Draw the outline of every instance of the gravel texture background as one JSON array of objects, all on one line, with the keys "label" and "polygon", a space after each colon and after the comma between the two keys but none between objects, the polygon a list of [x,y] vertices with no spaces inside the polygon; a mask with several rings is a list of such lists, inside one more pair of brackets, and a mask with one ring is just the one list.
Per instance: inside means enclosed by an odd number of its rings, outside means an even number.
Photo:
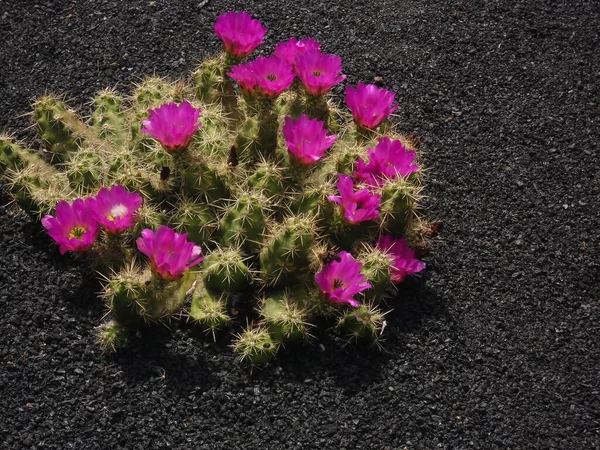
[{"label": "gravel texture background", "polygon": [[600,449],[600,329],[599,280],[600,170],[599,145],[600,11],[597,0],[466,0],[278,1],[0,0],[0,128],[27,138],[29,101],[48,90],[67,92],[74,106],[82,107],[96,90],[112,85],[126,90],[145,74],[153,73],[174,78],[186,75],[203,56],[220,48],[211,28],[218,14],[231,10],[249,10],[269,28],[266,52],[280,39],[311,36],[322,42],[326,51],[342,55],[350,84],[379,76],[399,95],[399,129],[422,137],[429,169],[427,191],[430,216],[443,222],[444,230],[432,257],[425,287],[414,283],[390,317],[384,353],[340,352],[334,338],[283,355],[266,370],[251,373],[236,361],[225,340],[215,346],[186,329],[142,335],[117,358],[100,354],[92,333],[105,313],[83,268],[59,254],[39,226],[3,207],[0,211],[0,447],[8,449],[147,449],[155,448],[244,449]]}]

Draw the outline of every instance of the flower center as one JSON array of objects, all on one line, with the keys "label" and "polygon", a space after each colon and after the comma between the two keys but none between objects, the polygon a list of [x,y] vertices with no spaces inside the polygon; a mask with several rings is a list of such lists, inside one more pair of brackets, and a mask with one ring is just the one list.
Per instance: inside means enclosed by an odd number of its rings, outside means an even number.
[{"label": "flower center", "polygon": [[75,238],[76,239],[81,239],[82,235],[87,231],[84,227],[79,226],[75,226],[70,232],[68,236],[70,240],[71,239]]},{"label": "flower center", "polygon": [[272,74],[268,74],[266,78],[270,81],[275,81],[277,80],[277,76]]},{"label": "flower center", "polygon": [[317,70],[316,70],[312,72],[312,75],[316,77],[317,77],[321,76],[322,72]]},{"label": "flower center", "polygon": [[344,283],[343,281],[338,279],[334,279],[333,283],[333,287],[336,288],[344,287]]},{"label": "flower center", "polygon": [[110,221],[115,221],[115,219],[120,218],[124,216],[128,213],[128,210],[126,206],[122,204],[115,204],[111,209],[107,217]]}]

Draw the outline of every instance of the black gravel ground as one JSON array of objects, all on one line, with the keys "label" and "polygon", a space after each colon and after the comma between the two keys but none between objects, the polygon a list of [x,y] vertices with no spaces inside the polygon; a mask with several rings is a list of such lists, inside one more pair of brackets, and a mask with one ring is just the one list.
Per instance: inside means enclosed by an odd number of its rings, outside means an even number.
[{"label": "black gravel ground", "polygon": [[419,133],[424,143],[429,170],[427,190],[430,215],[445,224],[424,287],[416,283],[389,318],[385,353],[339,352],[335,339],[283,354],[270,368],[250,374],[227,348],[227,337],[214,346],[187,330],[142,334],[119,357],[103,357],[94,342],[93,333],[104,312],[94,293],[99,287],[85,278],[84,269],[68,258],[61,258],[39,226],[5,208],[0,215],[0,442],[5,449],[140,449],[163,448],[234,449],[600,449],[600,385],[599,226],[600,162],[599,155],[600,6],[596,0],[468,0],[278,1],[0,0],[0,128],[26,138],[28,102],[48,89],[68,93],[75,106],[83,105],[96,90],[110,85],[125,89],[145,74],[154,73],[175,78],[186,74],[202,56],[220,48],[210,29],[218,14],[230,10],[248,9],[269,27],[267,49],[290,36],[314,36],[328,51],[342,56],[349,83],[380,76],[398,94],[400,130]]}]

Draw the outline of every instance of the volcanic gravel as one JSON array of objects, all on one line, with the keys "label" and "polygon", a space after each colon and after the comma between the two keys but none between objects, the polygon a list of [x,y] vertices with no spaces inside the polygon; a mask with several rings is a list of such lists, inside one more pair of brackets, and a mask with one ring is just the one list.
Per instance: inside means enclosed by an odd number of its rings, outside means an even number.
[{"label": "volcanic gravel", "polygon": [[414,449],[600,449],[600,320],[599,289],[600,163],[599,154],[600,7],[597,0],[462,0],[278,1],[122,0],[0,0],[0,129],[29,139],[27,111],[33,98],[47,91],[66,92],[73,106],[85,110],[93,92],[111,85],[124,92],[148,73],[175,78],[187,75],[202,57],[221,48],[211,29],[219,13],[247,9],[270,29],[263,53],[285,38],[310,36],[322,42],[325,50],[342,56],[349,84],[381,77],[387,87],[397,92],[399,130],[422,138],[427,169],[427,214],[444,225],[424,278],[410,282],[387,321],[385,351],[342,350],[335,335],[321,337],[315,345],[286,350],[266,369],[252,371],[235,360],[227,334],[215,345],[188,328],[144,331],[118,356],[102,355],[93,337],[105,311],[95,294],[100,288],[81,264],[69,257],[61,257],[39,225],[5,207],[0,214],[0,439],[2,449]]}]

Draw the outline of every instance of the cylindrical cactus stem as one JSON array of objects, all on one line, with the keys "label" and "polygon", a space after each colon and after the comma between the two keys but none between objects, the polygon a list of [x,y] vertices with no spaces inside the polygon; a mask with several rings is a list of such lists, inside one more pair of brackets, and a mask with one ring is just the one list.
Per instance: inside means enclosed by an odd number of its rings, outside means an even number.
[{"label": "cylindrical cactus stem", "polygon": [[188,270],[184,275],[175,280],[165,280],[157,276],[153,276],[150,283],[147,287],[148,296],[146,304],[146,308],[143,313],[143,317],[146,322],[162,322],[170,320],[175,315],[181,312],[186,301],[190,300],[197,284],[198,273]]},{"label": "cylindrical cactus stem", "polygon": [[239,152],[241,159],[253,163],[257,163],[263,160],[273,160],[277,158],[277,152],[279,128],[279,121],[277,112],[274,104],[274,100],[270,99],[264,99],[257,102],[255,107],[248,107],[251,114],[243,125],[236,139],[235,145]]},{"label": "cylindrical cactus stem", "polygon": [[90,190],[99,184],[101,177],[107,173],[109,168],[107,165],[106,157],[93,150],[82,150],[72,153],[69,162],[65,164],[65,172],[73,189],[79,189]]},{"label": "cylindrical cactus stem", "polygon": [[362,304],[357,308],[353,309],[345,314],[338,322],[338,326],[342,328],[347,335],[348,343],[363,341],[378,345],[385,325],[385,315],[388,313],[383,313],[378,307],[372,304]]},{"label": "cylindrical cactus stem", "polygon": [[248,181],[250,186],[252,189],[261,193],[266,197],[277,203],[286,189],[290,180],[286,176],[284,168],[280,167],[277,163],[266,160],[262,160],[253,169]]},{"label": "cylindrical cactus stem", "polygon": [[17,171],[22,169],[30,164],[40,164],[47,165],[46,161],[38,155],[18,144],[14,139],[7,135],[0,134],[0,171],[7,170]]},{"label": "cylindrical cactus stem", "polygon": [[[306,98],[305,104],[306,108],[305,114],[312,118],[315,118],[325,123],[327,128],[335,133],[338,131],[330,129],[330,119],[329,106],[326,95],[320,95],[314,96],[307,93]],[[339,125],[337,127],[339,130]]]},{"label": "cylindrical cactus stem", "polygon": [[160,278],[152,273],[149,268],[142,269],[133,263],[117,273],[109,277],[105,288],[104,299],[114,318],[118,323],[128,326],[135,326],[143,323],[160,322],[165,321],[181,310],[189,292],[191,296],[197,274],[188,271],[181,278],[171,281]]},{"label": "cylindrical cactus stem", "polygon": [[188,240],[194,242],[199,245],[209,241],[213,233],[217,227],[217,222],[213,211],[205,205],[184,198],[178,202],[172,215],[169,222],[179,233],[188,233]]},{"label": "cylindrical cactus stem", "polygon": [[265,214],[267,206],[267,199],[259,194],[253,193],[240,193],[232,203],[224,208],[226,212],[222,217],[219,224],[220,243],[225,246],[228,245],[240,246],[251,252],[255,252],[259,248],[265,228]]},{"label": "cylindrical cactus stem", "polygon": [[273,339],[283,344],[292,341],[298,341],[307,334],[308,326],[307,318],[308,314],[307,310],[299,305],[304,301],[305,294],[303,288],[292,290],[288,290],[269,294],[260,303],[259,310],[264,326],[267,328]]},{"label": "cylindrical cactus stem", "polygon": [[157,76],[145,77],[141,84],[137,85],[133,93],[132,102],[138,113],[146,113],[148,109],[154,108],[163,103],[173,101],[174,85],[168,82],[167,80]]},{"label": "cylindrical cactus stem", "polygon": [[420,188],[410,184],[407,180],[403,179],[389,180],[381,189],[381,199],[380,214],[382,227],[392,234],[398,236],[404,234],[411,220],[415,215],[415,210],[418,201]]},{"label": "cylindrical cactus stem", "polygon": [[320,290],[312,280],[305,289],[306,295],[303,305],[309,313],[309,319],[331,319],[337,317],[339,314],[339,308],[334,304],[324,300],[321,294]]},{"label": "cylindrical cactus stem", "polygon": [[288,284],[299,284],[306,276],[310,262],[310,250],[316,238],[318,230],[314,216],[297,215],[289,217],[281,224],[273,228],[270,237],[263,247],[260,256],[261,277],[267,285],[276,287]]},{"label": "cylindrical cactus stem", "polygon": [[335,185],[331,182],[324,182],[314,186],[306,187],[293,201],[290,207],[291,211],[297,214],[314,215],[317,219],[319,224],[324,226],[330,223],[334,216],[335,208],[334,204],[328,200],[328,196],[335,195]]},{"label": "cylindrical cactus stem", "polygon": [[123,267],[131,264],[133,256],[132,248],[125,244],[126,235],[122,234],[112,234],[102,230],[101,237],[94,248],[95,257],[92,263],[95,270],[100,273],[116,272]]},{"label": "cylindrical cactus stem", "polygon": [[360,272],[365,276],[367,281],[373,286],[364,292],[364,296],[374,303],[378,303],[383,300],[387,289],[391,283],[391,279],[390,268],[393,264],[393,260],[390,255],[386,251],[364,243],[362,248],[358,253],[356,259],[363,264]]},{"label": "cylindrical cactus stem", "polygon": [[202,270],[204,283],[207,288],[219,292],[235,293],[245,289],[250,283],[252,276],[250,270],[246,264],[242,251],[238,248],[218,248],[205,257]]},{"label": "cylindrical cactus stem", "polygon": [[126,166],[122,166],[121,170],[109,172],[102,180],[103,184],[108,185],[114,185],[118,184],[123,185],[127,190],[139,192],[145,198],[158,202],[162,200],[166,194],[170,192],[171,187],[169,182],[160,180],[160,172],[151,171],[144,167],[140,167],[132,164]]},{"label": "cylindrical cactus stem", "polygon": [[232,80],[227,74],[231,69],[233,65],[240,61],[226,54],[221,54],[213,58],[206,59],[193,74],[195,85],[195,93],[198,99],[204,103],[219,102],[222,104],[224,109],[234,121],[239,120],[240,114],[237,97],[234,84]]},{"label": "cylindrical cactus stem", "polygon": [[330,156],[333,161],[333,168],[329,164],[327,168],[328,168],[330,172],[340,173],[348,175],[352,174],[356,167],[357,162],[359,158],[365,159],[367,154],[366,147],[342,141],[336,147],[335,152]]},{"label": "cylindrical cactus stem", "polygon": [[6,173],[10,193],[13,198],[26,212],[34,214],[44,214],[49,213],[59,200],[69,200],[72,196],[72,191],[69,187],[67,178],[54,167],[41,159],[34,163],[30,163],[22,169],[16,170],[7,170]]},{"label": "cylindrical cactus stem", "polygon": [[129,331],[127,327],[112,319],[111,321],[104,323],[97,328],[97,340],[102,349],[106,352],[115,352],[126,345]]},{"label": "cylindrical cactus stem", "polygon": [[258,138],[259,126],[258,119],[253,116],[246,118],[235,139],[235,146],[240,159],[244,162],[255,162],[258,158]]},{"label": "cylindrical cactus stem", "polygon": [[93,100],[95,109],[92,115],[92,127],[98,137],[108,140],[115,145],[121,145],[126,141],[128,132],[124,113],[119,109],[123,100],[113,89],[105,89],[97,94]]},{"label": "cylindrical cactus stem", "polygon": [[365,221],[358,223],[349,223],[344,217],[339,208],[335,208],[332,218],[326,225],[331,241],[341,249],[349,251],[358,243],[374,239],[379,230],[379,223],[375,221]]},{"label": "cylindrical cactus stem", "polygon": [[131,97],[131,102],[133,107],[132,112],[133,117],[130,123],[130,130],[132,139],[130,142],[130,148],[137,149],[144,146],[146,143],[151,144],[152,140],[149,135],[141,132],[142,126],[142,122],[148,115],[148,110],[154,108],[159,107],[161,104],[173,101],[174,93],[174,86],[165,79],[155,76],[144,78],[143,82],[137,85]]},{"label": "cylindrical cactus stem", "polygon": [[34,104],[34,116],[39,135],[49,151],[52,152],[54,158],[63,162],[69,158],[69,153],[77,150],[83,138],[88,131],[87,125],[77,117],[75,113],[67,108],[67,107],[57,96],[51,95],[45,95],[38,99]]},{"label": "cylindrical cactus stem", "polygon": [[222,53],[215,57],[205,59],[193,74],[193,78],[195,86],[195,92],[197,99],[205,103],[210,103],[218,100],[223,93],[225,80],[225,54]]},{"label": "cylindrical cactus stem", "polygon": [[220,329],[227,327],[231,324],[231,319],[227,312],[227,303],[225,294],[218,294],[205,288],[204,285],[196,288],[192,295],[191,306],[189,314],[190,319],[208,333],[212,334],[213,339],[215,339],[215,332]]},{"label": "cylindrical cactus stem", "polygon": [[225,165],[221,166],[206,163],[192,156],[186,150],[178,154],[174,155],[174,161],[176,176],[180,179],[182,193],[189,198],[204,197],[207,202],[212,203],[219,203],[228,199],[231,195],[229,187],[229,176]]},{"label": "cylindrical cactus stem", "polygon": [[143,316],[147,308],[147,303],[149,295],[148,288],[152,280],[152,275],[150,269],[143,270],[138,266],[134,264],[130,265],[109,277],[105,286],[103,296],[106,305],[111,312],[112,318],[118,323],[127,326],[135,326],[143,323]]},{"label": "cylindrical cactus stem", "polygon": [[162,225],[166,224],[165,215],[159,208],[158,206],[148,202],[144,202],[138,210],[138,217],[134,226],[132,234],[136,236],[140,235],[142,230],[145,229],[157,230]]},{"label": "cylindrical cactus stem", "polygon": [[247,362],[259,366],[264,365],[273,359],[279,349],[280,345],[270,334],[268,330],[263,327],[250,328],[250,326],[241,333],[237,335],[233,346],[234,350],[238,355],[239,361]]}]

